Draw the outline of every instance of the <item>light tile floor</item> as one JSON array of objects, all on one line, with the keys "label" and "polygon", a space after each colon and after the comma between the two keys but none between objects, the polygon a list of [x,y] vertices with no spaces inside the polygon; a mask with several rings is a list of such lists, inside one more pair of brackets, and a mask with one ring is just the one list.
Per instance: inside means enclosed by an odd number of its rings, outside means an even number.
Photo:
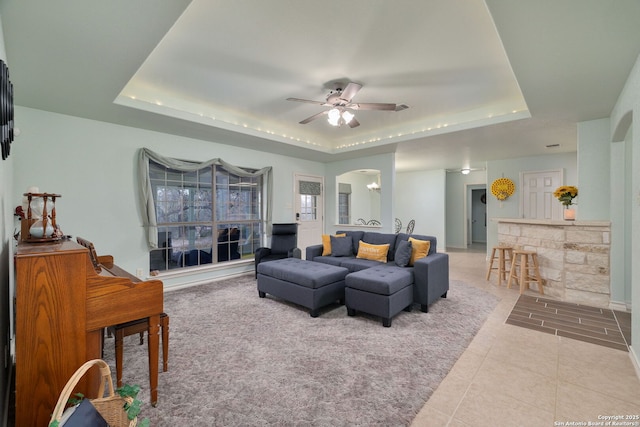
[{"label": "light tile floor", "polygon": [[[494,271],[490,282],[485,281],[487,265],[484,246],[466,251],[449,250],[451,279],[461,280],[497,295],[501,300],[467,349],[413,421],[412,427],[513,426],[534,427],[578,425],[607,425],[604,416],[627,416],[635,419],[617,419],[630,424],[610,424],[608,425],[640,425],[640,382],[630,358],[630,353],[506,324],[505,321],[519,296],[517,288],[498,287]],[[537,295],[536,291],[527,291],[532,295]]]}]

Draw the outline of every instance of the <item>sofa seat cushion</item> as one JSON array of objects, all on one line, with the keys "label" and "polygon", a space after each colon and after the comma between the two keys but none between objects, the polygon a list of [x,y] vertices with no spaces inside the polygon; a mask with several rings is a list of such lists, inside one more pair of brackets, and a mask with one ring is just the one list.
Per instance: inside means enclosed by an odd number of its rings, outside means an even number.
[{"label": "sofa seat cushion", "polygon": [[344,257],[339,265],[348,268],[349,272],[354,272],[366,269],[373,267],[380,266],[382,263],[375,261],[366,259],[356,258],[350,258],[346,259]]},{"label": "sofa seat cushion", "polygon": [[413,270],[389,265],[380,265],[348,274],[345,281],[346,287],[360,290],[382,295],[391,295],[413,283]]},{"label": "sofa seat cushion", "polygon": [[316,262],[312,262],[295,258],[286,258],[280,260],[260,263],[258,266],[258,273],[267,276],[293,283],[312,289],[317,289],[336,282],[342,281],[349,272],[346,268]]}]

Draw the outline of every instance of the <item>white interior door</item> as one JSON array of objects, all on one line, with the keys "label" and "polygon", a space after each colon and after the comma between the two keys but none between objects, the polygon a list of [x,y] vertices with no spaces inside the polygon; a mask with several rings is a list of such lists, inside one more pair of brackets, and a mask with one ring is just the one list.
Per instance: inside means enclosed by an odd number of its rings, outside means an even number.
[{"label": "white interior door", "polygon": [[562,170],[552,170],[550,171],[539,171],[523,172],[521,181],[522,185],[522,208],[523,218],[531,219],[558,220],[562,220],[561,204],[557,201],[553,195],[556,188],[562,184]]},{"label": "white interior door", "polygon": [[294,181],[294,197],[296,201],[296,221],[298,224],[298,246],[302,251],[302,257],[304,260],[306,247],[320,243],[323,230],[324,230],[324,184],[323,177],[297,174],[295,174]]}]

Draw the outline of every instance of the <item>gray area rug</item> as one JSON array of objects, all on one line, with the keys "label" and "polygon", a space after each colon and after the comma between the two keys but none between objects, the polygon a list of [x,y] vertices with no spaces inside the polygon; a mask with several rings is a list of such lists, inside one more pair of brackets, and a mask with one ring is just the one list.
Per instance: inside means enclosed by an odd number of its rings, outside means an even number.
[{"label": "gray area rug", "polygon": [[[159,373],[159,401],[156,409],[149,405],[147,345],[139,346],[136,335],[125,338],[123,382],[142,386],[139,397],[144,403],[140,416],[150,419],[152,426],[178,426],[195,425],[218,426],[400,426],[409,424],[468,345],[497,303],[497,297],[458,281],[451,281],[449,295],[429,307],[429,313],[422,313],[416,305],[412,312],[402,312],[394,318],[391,328],[384,328],[378,318],[361,315],[348,317],[344,306],[335,305],[324,310],[318,318],[311,318],[307,310],[271,297],[259,299],[253,274],[172,292],[165,294],[165,310],[170,316],[169,372]],[[115,372],[113,338],[105,341],[105,359]]]}]

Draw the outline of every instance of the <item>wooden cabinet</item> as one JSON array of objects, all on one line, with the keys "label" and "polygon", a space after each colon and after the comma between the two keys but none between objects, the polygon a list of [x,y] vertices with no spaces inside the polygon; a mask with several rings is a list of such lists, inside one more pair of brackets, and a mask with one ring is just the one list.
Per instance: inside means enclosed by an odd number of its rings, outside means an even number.
[{"label": "wooden cabinet", "polygon": [[70,240],[52,243],[19,243],[15,257],[16,287],[16,426],[47,426],[59,394],[69,378],[86,360],[100,356],[99,348],[88,351],[86,336],[86,284],[88,250]]}]

